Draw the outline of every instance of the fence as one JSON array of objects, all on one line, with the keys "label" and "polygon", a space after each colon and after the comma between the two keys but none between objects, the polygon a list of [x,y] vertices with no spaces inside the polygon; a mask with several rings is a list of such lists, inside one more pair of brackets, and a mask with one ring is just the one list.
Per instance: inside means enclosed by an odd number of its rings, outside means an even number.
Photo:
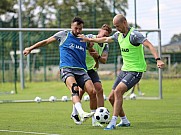
[{"label": "fence", "polygon": [[[25,81],[60,81],[59,74],[59,54],[58,43],[52,43],[52,44],[34,51],[28,57],[24,57],[23,61],[24,65],[23,69],[24,71]],[[18,36],[18,29],[2,29],[1,42],[2,45],[0,50],[1,54],[0,64],[1,76],[1,82],[5,83],[6,82],[13,82],[20,81],[20,57]],[[118,72],[120,68],[121,63],[121,59],[118,59],[120,55],[120,50],[118,45],[114,45],[117,43],[114,43],[109,45],[110,48],[108,62],[104,65],[100,65],[99,74],[101,79],[114,79]],[[29,46],[39,41],[52,36],[56,32],[62,29],[22,29],[23,40],[24,48]],[[160,80],[160,73],[158,76],[158,70],[155,65],[156,63],[153,57],[145,57],[148,64],[148,69],[144,76],[144,79],[148,79],[150,78]],[[150,37],[155,37],[154,40],[156,40],[159,45],[159,33],[158,35],[159,30],[139,30],[145,35],[148,31],[154,34]],[[91,33],[97,33],[99,29],[84,29],[84,34]],[[145,48],[145,54],[149,55],[148,52]],[[165,57],[166,64],[169,58]],[[164,71],[168,71],[167,67]],[[160,89],[162,88],[157,88]]]}]

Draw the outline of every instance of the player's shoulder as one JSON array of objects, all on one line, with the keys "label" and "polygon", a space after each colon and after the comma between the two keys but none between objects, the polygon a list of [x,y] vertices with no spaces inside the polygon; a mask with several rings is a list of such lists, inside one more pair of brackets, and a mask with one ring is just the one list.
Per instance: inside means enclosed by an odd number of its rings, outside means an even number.
[{"label": "player's shoulder", "polygon": [[137,30],[133,30],[130,35],[131,36],[135,36],[140,37],[141,36],[142,38],[143,34]]},{"label": "player's shoulder", "polygon": [[63,30],[56,33],[63,34],[67,34],[71,31],[67,30]]},{"label": "player's shoulder", "polygon": [[116,32],[111,36],[109,37],[116,42],[118,42],[118,38],[120,34],[123,34],[118,31]]},{"label": "player's shoulder", "polygon": [[63,30],[61,31],[60,31],[54,34],[54,37],[59,37],[66,36],[67,35],[69,31],[67,30]]},{"label": "player's shoulder", "polygon": [[113,38],[111,39],[117,38],[121,35],[120,34],[122,35],[122,33],[118,31],[116,32],[111,36]]},{"label": "player's shoulder", "polygon": [[85,37],[91,38],[95,38],[97,36],[92,34],[88,34],[84,36],[87,36]]},{"label": "player's shoulder", "polygon": [[136,45],[134,46],[138,46],[138,45],[143,43],[146,39],[145,35],[144,37],[142,33],[137,30],[133,30],[130,35],[130,40],[131,44]]},{"label": "player's shoulder", "polygon": [[119,36],[119,34],[123,34],[118,31],[113,34],[115,36]]},{"label": "player's shoulder", "polygon": [[104,50],[109,50],[109,44],[108,43],[104,43]]}]

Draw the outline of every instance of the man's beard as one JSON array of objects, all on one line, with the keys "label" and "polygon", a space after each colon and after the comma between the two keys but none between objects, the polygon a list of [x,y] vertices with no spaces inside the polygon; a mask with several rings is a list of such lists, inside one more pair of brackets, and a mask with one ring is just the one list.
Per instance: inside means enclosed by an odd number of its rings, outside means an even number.
[{"label": "man's beard", "polygon": [[78,34],[81,34],[79,33],[76,34],[72,32],[72,34],[76,37],[78,37]]}]

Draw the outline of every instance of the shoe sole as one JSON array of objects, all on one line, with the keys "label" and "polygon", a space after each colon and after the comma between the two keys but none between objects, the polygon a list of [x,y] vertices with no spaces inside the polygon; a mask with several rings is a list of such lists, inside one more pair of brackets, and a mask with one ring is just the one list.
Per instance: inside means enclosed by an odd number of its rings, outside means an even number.
[{"label": "shoe sole", "polygon": [[130,127],[130,124],[123,124],[121,125],[116,125],[116,127]]},{"label": "shoe sole", "polygon": [[116,129],[115,126],[110,127],[112,128],[104,128],[104,130],[112,130]]},{"label": "shoe sole", "polygon": [[76,125],[81,125],[82,124],[81,120],[79,123],[77,120],[77,122],[73,119],[76,119],[71,116],[71,118],[74,122]]}]

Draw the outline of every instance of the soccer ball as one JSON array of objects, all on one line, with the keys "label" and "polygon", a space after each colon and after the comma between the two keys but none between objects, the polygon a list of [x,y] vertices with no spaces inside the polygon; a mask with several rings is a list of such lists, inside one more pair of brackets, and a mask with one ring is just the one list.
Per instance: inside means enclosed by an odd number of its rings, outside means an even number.
[{"label": "soccer ball", "polygon": [[130,98],[131,100],[135,100],[136,99],[136,95],[137,94],[134,93],[130,94]]},{"label": "soccer ball", "polygon": [[41,98],[37,96],[34,100],[35,102],[39,103],[43,100]]},{"label": "soccer ball", "polygon": [[62,96],[61,100],[64,102],[67,102],[68,101],[68,97],[66,96]]},{"label": "soccer ball", "polygon": [[49,101],[51,102],[55,102],[56,101],[56,97],[52,96],[50,96]]},{"label": "soccer ball", "polygon": [[95,113],[94,116],[94,117],[96,120],[97,121],[101,123],[105,123],[109,122],[110,114],[109,110],[107,108],[103,107],[98,107],[100,108],[97,108]]},{"label": "soccer ball", "polygon": [[15,92],[13,90],[9,93],[14,94],[15,94]]},{"label": "soccer ball", "polygon": [[84,101],[89,101],[90,99],[89,95],[86,95],[83,97]]}]

